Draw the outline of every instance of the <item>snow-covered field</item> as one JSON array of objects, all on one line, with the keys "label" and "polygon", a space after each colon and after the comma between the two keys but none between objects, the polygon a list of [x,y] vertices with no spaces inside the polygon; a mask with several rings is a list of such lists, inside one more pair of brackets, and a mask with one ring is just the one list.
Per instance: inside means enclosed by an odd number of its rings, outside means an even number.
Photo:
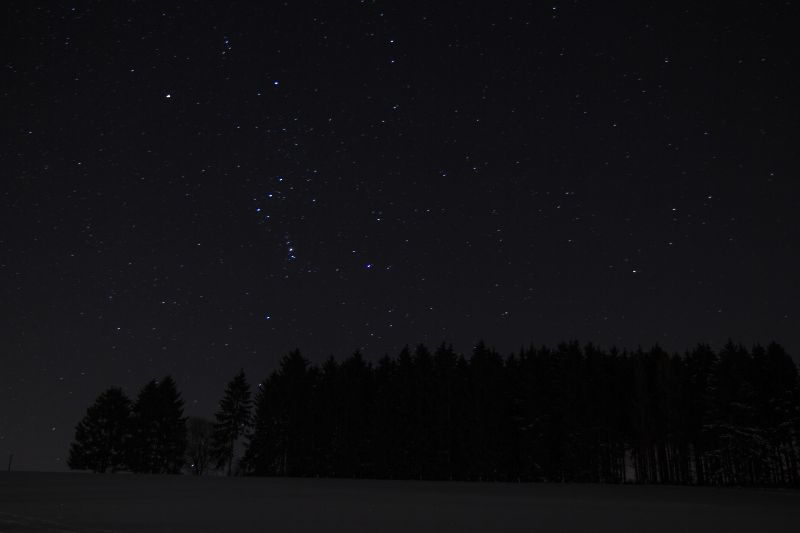
[{"label": "snow-covered field", "polygon": [[397,532],[501,531],[608,532],[765,532],[800,531],[800,492],[682,487],[466,483],[354,480],[247,478],[22,473],[0,473],[0,532],[40,531],[45,532],[200,532],[209,531],[232,532]]}]

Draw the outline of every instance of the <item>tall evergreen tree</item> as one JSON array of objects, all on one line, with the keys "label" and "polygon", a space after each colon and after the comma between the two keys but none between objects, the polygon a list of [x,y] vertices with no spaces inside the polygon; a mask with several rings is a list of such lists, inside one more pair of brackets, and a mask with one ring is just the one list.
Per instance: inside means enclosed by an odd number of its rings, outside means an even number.
[{"label": "tall evergreen tree", "polygon": [[[375,476],[383,478],[398,478],[397,461],[399,450],[403,445],[398,434],[402,429],[398,423],[397,409],[398,387],[396,376],[397,372],[397,361],[387,355],[380,359],[374,371],[375,399],[371,407],[372,414],[375,452]],[[324,371],[335,365],[335,360],[325,364]],[[324,378],[326,384],[330,379]]]},{"label": "tall evergreen tree", "polygon": [[338,417],[341,407],[341,399],[339,395],[341,379],[339,374],[340,364],[331,356],[326,359],[317,375],[317,382],[314,387],[314,392],[312,412],[316,429],[316,438],[314,443],[316,472],[323,476],[330,477],[337,475],[337,468],[339,464],[340,426]]},{"label": "tall evergreen tree", "polygon": [[[323,464],[314,456],[321,449],[316,441],[322,433],[315,425],[315,414],[312,403],[317,395],[315,390],[321,378],[317,369],[309,369],[309,362],[303,358],[298,350],[294,350],[282,359],[279,370],[275,372],[259,387],[253,433],[249,435],[244,461],[248,472],[265,475],[297,476],[320,475],[320,470],[314,470],[314,465]],[[338,423],[334,422],[332,427],[335,434],[327,436],[329,449],[338,450],[337,439]],[[344,455],[337,451],[332,454],[329,467],[334,468],[343,461]]]},{"label": "tall evergreen tree", "polygon": [[273,438],[274,433],[273,420],[271,410],[272,406],[269,385],[271,378],[260,383],[255,397],[255,410],[251,422],[252,431],[246,434],[245,452],[241,462],[242,470],[248,474],[261,476],[273,474],[275,469],[274,460],[275,454]]},{"label": "tall evergreen tree", "polygon": [[[304,358],[298,350],[294,350],[282,359],[279,371],[273,375],[269,388],[272,393],[272,443],[276,454],[274,462],[277,468],[276,473],[280,475],[308,475],[307,465],[311,463],[311,454],[314,448],[313,441],[312,407],[313,389],[317,373],[310,371],[308,360]],[[340,464],[345,455],[340,451],[337,455]],[[338,443],[334,442],[334,447],[341,450]]]},{"label": "tall evergreen tree", "polygon": [[186,420],[183,414],[183,402],[171,376],[166,376],[161,381],[151,380],[141,390],[132,410],[132,436],[128,454],[130,467],[134,472],[176,474],[180,472],[185,460],[186,438]]},{"label": "tall evergreen tree", "polygon": [[343,361],[337,374],[336,395],[338,399],[336,416],[337,426],[337,446],[340,451],[336,468],[340,475],[350,477],[368,477],[374,466],[371,452],[372,436],[368,426],[371,422],[369,409],[371,404],[371,366],[365,362],[360,352],[355,352],[352,356]]},{"label": "tall evergreen tree", "polygon": [[70,445],[68,464],[71,469],[86,469],[101,473],[108,471],[114,472],[123,468],[125,463],[125,448],[130,436],[129,414],[130,410],[130,401],[120,388],[113,387],[100,394],[76,428],[74,442]]},{"label": "tall evergreen tree", "polygon": [[187,435],[186,418],[184,414],[184,403],[177,389],[174,379],[170,376],[166,376],[160,383],[160,394],[163,407],[163,414],[161,427],[163,439],[162,473],[179,474],[185,462],[185,452],[187,444]]},{"label": "tall evergreen tree", "polygon": [[465,363],[462,357],[457,356],[451,347],[442,343],[434,354],[432,381],[432,392],[434,396],[432,403],[433,414],[432,431],[432,449],[433,469],[429,475],[437,479],[460,479],[464,466],[464,453],[467,428],[464,413],[464,402],[466,381],[464,369]]},{"label": "tall evergreen tree", "polygon": [[232,467],[235,454],[235,446],[240,437],[246,434],[251,422],[251,408],[252,404],[250,388],[243,370],[240,370],[228,384],[215,416],[215,421],[212,433],[212,455],[218,468],[225,468],[228,476],[232,475]]}]

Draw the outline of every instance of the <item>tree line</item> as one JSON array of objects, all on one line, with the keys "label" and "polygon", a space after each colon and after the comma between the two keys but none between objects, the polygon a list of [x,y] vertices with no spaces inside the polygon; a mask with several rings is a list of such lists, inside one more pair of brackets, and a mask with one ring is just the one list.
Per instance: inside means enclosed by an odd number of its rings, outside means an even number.
[{"label": "tree line", "polygon": [[249,425],[251,405],[249,387],[246,383],[244,373],[240,372],[227,387],[214,423],[204,418],[184,416],[184,403],[171,376],[149,382],[141,389],[135,402],[131,402],[120,387],[112,387],[101,393],[76,427],[75,436],[69,450],[68,465],[71,469],[88,470],[99,473],[122,471],[158,474],[178,474],[187,469],[195,475],[201,475],[211,468],[227,469],[227,474],[231,475],[235,444]]},{"label": "tree line", "polygon": [[151,380],[142,389],[133,404],[120,388],[109,388],[100,395],[76,427],[75,438],[70,448],[68,462],[71,469],[90,469],[96,472],[116,471],[124,469],[140,473],[157,473],[172,474],[179,473],[183,467],[187,436],[186,419],[183,415],[183,402],[173,379],[168,376],[160,381]]},{"label": "tree line", "polygon": [[[800,486],[800,381],[796,364],[779,344],[747,348],[730,342],[718,352],[703,344],[678,356],[656,347],[630,352],[604,349],[572,342],[553,348],[531,347],[505,357],[479,342],[467,358],[443,344],[433,351],[422,345],[370,363],[358,352],[340,362],[332,357],[314,366],[296,350],[284,357],[276,370],[257,386],[254,399],[243,371],[238,373],[226,388],[214,421],[182,419],[182,404],[170,378],[148,384],[132,405],[117,388],[103,393],[78,426],[69,464],[73,468],[171,473],[179,472],[184,459],[196,475],[215,467],[230,475],[351,477],[360,478],[697,484],[719,485]],[[86,461],[88,448],[95,451],[98,459]],[[237,443],[245,449],[237,459]],[[153,429],[176,428],[170,433]]]}]

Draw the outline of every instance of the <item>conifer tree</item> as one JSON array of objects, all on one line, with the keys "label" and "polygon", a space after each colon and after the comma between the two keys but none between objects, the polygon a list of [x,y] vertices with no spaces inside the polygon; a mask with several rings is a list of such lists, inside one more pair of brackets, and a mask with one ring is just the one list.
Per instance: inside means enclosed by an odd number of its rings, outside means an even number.
[{"label": "conifer tree", "polygon": [[160,381],[152,380],[146,384],[140,392],[132,410],[132,436],[128,453],[129,466],[134,472],[147,473],[163,473],[174,474],[179,473],[184,462],[186,445],[186,420],[183,414],[183,403],[174,381],[169,375]]},{"label": "conifer tree", "polygon": [[271,404],[267,386],[271,380],[267,379],[259,385],[255,400],[255,412],[252,418],[252,431],[246,435],[246,450],[241,462],[244,471],[253,475],[268,475],[272,473],[273,462],[272,444],[271,440],[272,434],[272,422],[270,410]]},{"label": "conifer tree", "polygon": [[314,457],[320,447],[316,445],[317,435],[322,435],[326,440],[328,449],[333,451],[328,467],[333,466],[335,475],[340,475],[335,469],[344,460],[344,454],[338,446],[338,436],[341,426],[338,420],[333,420],[332,432],[326,435],[314,425],[314,412],[324,412],[323,406],[318,406],[315,411],[312,401],[316,397],[315,386],[322,379],[316,369],[309,369],[309,362],[303,358],[297,349],[281,359],[280,369],[270,375],[269,379],[260,385],[256,403],[256,413],[253,433],[248,436],[247,448],[243,462],[248,472],[260,475],[319,475],[319,470],[313,470],[314,466],[323,464]]},{"label": "conifer tree", "polygon": [[184,403],[177,389],[174,379],[170,376],[166,376],[159,385],[160,396],[163,408],[161,422],[162,441],[161,472],[171,474],[179,474],[185,461],[185,452],[187,444],[187,434],[186,419],[183,412]]},{"label": "conifer tree", "polygon": [[251,422],[251,395],[244,371],[240,371],[227,385],[224,396],[219,405],[219,409],[215,414],[215,421],[212,434],[212,455],[218,468],[227,467],[227,475],[231,476],[236,443],[238,439],[246,434]]},{"label": "conifer tree", "polygon": [[[310,419],[312,411],[311,399],[313,394],[313,388],[317,373],[309,370],[309,362],[295,349],[282,359],[277,373],[273,374],[268,390],[271,398],[271,424],[272,434],[270,438],[275,456],[276,473],[283,475],[307,475],[312,474],[305,470],[309,460],[310,453],[313,448]],[[344,453],[340,452],[334,464],[342,461]],[[334,442],[334,448],[339,450],[338,445]]]},{"label": "conifer tree", "polygon": [[86,469],[101,473],[122,469],[125,461],[125,446],[129,436],[129,421],[130,401],[120,388],[115,387],[104,391],[87,410],[86,414],[76,427],[75,439],[71,445],[69,453],[68,464],[71,469]]}]

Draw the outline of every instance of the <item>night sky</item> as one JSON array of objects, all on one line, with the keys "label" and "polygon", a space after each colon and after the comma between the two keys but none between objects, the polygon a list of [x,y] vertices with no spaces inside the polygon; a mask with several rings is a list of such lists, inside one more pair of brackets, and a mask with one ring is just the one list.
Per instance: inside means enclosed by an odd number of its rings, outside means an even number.
[{"label": "night sky", "polygon": [[241,367],[255,384],[293,347],[314,362],[360,350],[369,361],[421,342],[434,346],[446,341],[465,354],[479,338],[506,354],[530,343],[550,345],[572,339],[623,348],[653,345],[680,352],[702,341],[718,348],[729,338],[744,343],[778,341],[796,356],[800,353],[800,246],[798,60],[795,7],[791,2],[627,3],[585,2],[303,2],[3,2],[0,169],[0,465],[14,452],[16,469],[62,470],[75,425],[101,389],[120,384],[132,397],[147,380],[172,373],[192,415],[212,415],[227,380]]}]

